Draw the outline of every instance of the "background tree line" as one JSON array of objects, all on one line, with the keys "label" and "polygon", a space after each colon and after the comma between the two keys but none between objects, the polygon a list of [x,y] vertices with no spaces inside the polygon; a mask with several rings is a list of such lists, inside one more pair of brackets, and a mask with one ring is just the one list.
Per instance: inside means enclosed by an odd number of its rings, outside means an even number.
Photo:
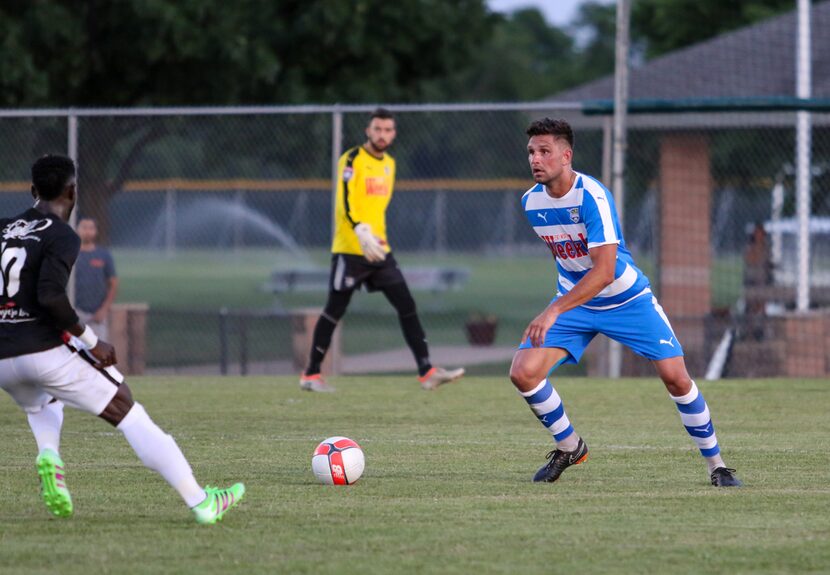
[{"label": "background tree line", "polygon": [[[539,10],[525,9],[506,15],[490,12],[484,0],[445,2],[434,0],[358,0],[350,3],[319,0],[82,0],[1,0],[0,5],[0,107],[102,107],[389,102],[533,101],[614,71],[615,5],[584,3],[572,25],[562,28],[547,23]],[[143,158],[162,142],[217,141],[222,124],[195,129],[175,119],[132,118],[85,120],[79,154],[88,201],[83,210],[101,219],[105,234],[109,200],[140,167]],[[637,0],[632,13],[632,38],[636,49],[647,59],[794,8],[794,0],[753,0],[739,3],[716,0]],[[262,148],[262,158],[243,158],[252,170],[275,171],[280,162],[294,162],[294,153]],[[207,143],[187,158],[207,174],[218,158],[235,150]],[[52,142],[64,142],[65,126],[53,125],[32,139],[33,152]],[[253,142],[268,142],[267,128],[254,125],[244,137]],[[324,138],[328,127],[301,121],[296,128],[316,130]],[[28,165],[2,168],[6,177],[24,172]],[[16,125],[3,120],[0,134],[18,129]],[[430,150],[421,150],[425,162],[432,160]]]}]

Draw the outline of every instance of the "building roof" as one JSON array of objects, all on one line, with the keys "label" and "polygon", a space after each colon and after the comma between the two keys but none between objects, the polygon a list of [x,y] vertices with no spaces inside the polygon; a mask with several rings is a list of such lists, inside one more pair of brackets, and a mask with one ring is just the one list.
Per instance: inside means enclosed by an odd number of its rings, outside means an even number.
[{"label": "building roof", "polygon": [[[631,67],[629,79],[629,99],[745,98],[750,97],[794,97],[796,88],[797,12],[793,11],[658,57],[639,67]],[[824,1],[811,6],[812,78],[812,98],[830,98],[830,1]],[[610,75],[552,96],[549,100],[564,102],[613,99],[614,76]]]}]

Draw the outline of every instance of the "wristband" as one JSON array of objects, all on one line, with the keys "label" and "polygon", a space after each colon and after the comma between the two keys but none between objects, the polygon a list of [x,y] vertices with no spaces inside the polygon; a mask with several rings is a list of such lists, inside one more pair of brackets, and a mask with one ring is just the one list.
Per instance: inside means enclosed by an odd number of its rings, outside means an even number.
[{"label": "wristband", "polygon": [[98,341],[98,337],[90,327],[86,324],[84,331],[77,337],[87,348],[91,350],[97,345]]}]

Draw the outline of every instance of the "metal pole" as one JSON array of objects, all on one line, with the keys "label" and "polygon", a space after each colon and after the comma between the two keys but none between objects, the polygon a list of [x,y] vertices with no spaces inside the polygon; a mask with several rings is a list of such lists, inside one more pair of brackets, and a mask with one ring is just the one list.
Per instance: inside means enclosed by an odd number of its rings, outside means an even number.
[{"label": "metal pole", "polygon": [[228,309],[223,307],[219,311],[218,326],[219,324],[219,347],[220,372],[223,376],[228,374],[228,316],[229,312]]},{"label": "metal pole", "polygon": [[335,226],[335,210],[337,203],[338,183],[338,167],[339,159],[342,154],[343,130],[343,113],[338,105],[332,112],[332,147],[331,151],[332,195],[331,228],[333,237]]},{"label": "metal pole", "polygon": [[[614,93],[613,165],[612,163],[613,179],[612,187],[621,229],[623,229],[625,192],[624,188],[626,137],[626,116],[628,101],[628,65],[629,41],[630,0],[619,0],[617,4],[616,17],[616,33]],[[621,376],[622,368],[622,348],[618,342],[612,341],[609,350],[609,377],[617,379]]]},{"label": "metal pole", "polygon": [[[77,166],[78,162],[78,117],[71,113],[68,117],[67,150],[67,155],[76,163],[76,171],[81,172]],[[74,307],[76,299],[75,278],[74,265],[70,275],[67,290],[67,294],[70,302]],[[69,225],[76,230],[77,223],[80,195],[76,199],[76,205],[70,216]],[[76,183],[80,178],[80,173],[76,173]]]},{"label": "metal pole", "polygon": [[165,242],[166,254],[169,259],[174,256],[176,248],[176,229],[175,225],[176,215],[176,189],[168,189],[165,193]]},{"label": "metal pole", "polygon": [[446,252],[447,240],[446,212],[446,192],[440,189],[436,194],[434,210],[435,226],[435,252],[442,255]]},{"label": "metal pole", "polygon": [[[811,155],[811,114],[806,111],[798,111],[797,116],[796,141],[796,209],[798,225],[797,248],[797,310],[803,312],[809,310],[810,300],[810,272],[809,268],[810,256],[809,234],[811,203],[810,177]],[[798,0],[797,61],[797,98],[808,100],[811,96],[811,49],[810,26],[810,0]]]}]

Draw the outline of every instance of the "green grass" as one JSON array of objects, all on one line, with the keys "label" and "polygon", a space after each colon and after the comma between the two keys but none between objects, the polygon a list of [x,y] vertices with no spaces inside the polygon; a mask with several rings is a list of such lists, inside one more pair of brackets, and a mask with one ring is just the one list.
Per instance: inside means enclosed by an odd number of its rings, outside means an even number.
[{"label": "green grass", "polygon": [[[248,484],[248,498],[217,527],[197,527],[179,499],[159,478],[139,465],[119,433],[100,420],[67,409],[62,449],[77,514],[70,520],[50,519],[38,496],[34,468],[35,448],[23,415],[8,399],[0,400],[0,481],[4,504],[0,513],[0,569],[4,574],[200,573],[820,573],[830,566],[830,458],[828,452],[830,389],[825,381],[730,381],[701,385],[711,407],[728,464],[737,468],[747,487],[722,491],[709,486],[703,464],[660,383],[653,380],[611,381],[561,378],[558,384],[571,418],[592,449],[587,463],[568,471],[556,485],[534,485],[529,480],[550,447],[550,439],[504,378],[470,378],[434,393],[421,392],[412,378],[338,378],[338,394],[312,395],[299,391],[293,378],[135,379],[132,389],[156,421],[176,437],[201,481],[223,484],[240,479]],[[352,437],[364,447],[368,464],[362,480],[352,487],[319,486],[310,472],[310,456],[318,440],[335,433]]]}]

